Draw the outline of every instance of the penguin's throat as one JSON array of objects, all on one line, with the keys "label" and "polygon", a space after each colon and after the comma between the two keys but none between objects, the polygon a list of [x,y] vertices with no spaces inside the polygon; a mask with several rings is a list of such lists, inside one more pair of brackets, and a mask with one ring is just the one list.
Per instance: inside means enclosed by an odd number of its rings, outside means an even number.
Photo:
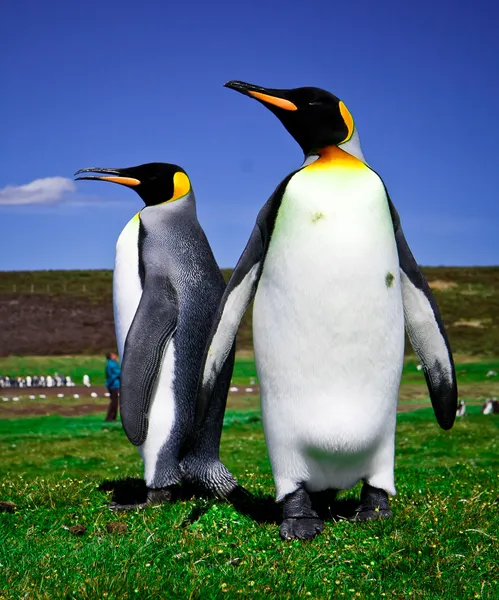
[{"label": "penguin's throat", "polygon": [[303,166],[309,169],[320,168],[361,168],[365,166],[363,162],[356,157],[335,145],[330,145],[315,151],[306,157]]}]

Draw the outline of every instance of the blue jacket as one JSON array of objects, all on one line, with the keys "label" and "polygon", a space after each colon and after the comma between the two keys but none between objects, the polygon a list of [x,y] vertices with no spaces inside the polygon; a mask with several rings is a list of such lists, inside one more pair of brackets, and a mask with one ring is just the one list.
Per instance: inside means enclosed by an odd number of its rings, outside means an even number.
[{"label": "blue jacket", "polygon": [[119,389],[120,385],[120,376],[121,370],[120,365],[116,361],[109,359],[106,364],[105,372],[106,378],[105,384],[108,389]]}]

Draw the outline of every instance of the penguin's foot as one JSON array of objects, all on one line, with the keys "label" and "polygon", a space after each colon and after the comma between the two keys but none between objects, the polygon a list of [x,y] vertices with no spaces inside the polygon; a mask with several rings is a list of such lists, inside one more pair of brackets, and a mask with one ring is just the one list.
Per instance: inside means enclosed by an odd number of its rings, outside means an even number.
[{"label": "penguin's foot", "polygon": [[323,530],[324,524],[312,507],[311,499],[304,488],[300,487],[294,492],[285,497],[283,508],[283,520],[280,526],[280,536],[282,540],[295,539],[312,539]]},{"label": "penguin's foot", "polygon": [[318,518],[288,518],[283,520],[280,526],[280,536],[282,540],[297,539],[305,540],[315,538],[324,528],[324,524],[322,520]]},{"label": "penguin's foot", "polygon": [[237,481],[226,467],[218,459],[207,461],[204,457],[192,454],[185,456],[181,462],[180,467],[182,474],[182,480],[195,490],[212,495],[218,498],[225,498],[231,494],[238,486]]},{"label": "penguin's foot", "polygon": [[165,488],[148,488],[146,501],[129,504],[121,504],[116,502],[112,502],[109,507],[112,510],[118,511],[133,510],[139,508],[143,508],[170,502],[173,496],[171,487]]},{"label": "penguin's foot", "polygon": [[361,492],[361,501],[355,512],[355,515],[349,520],[354,521],[358,521],[375,520],[383,518],[389,518],[393,516],[389,506],[388,495],[384,490],[371,486],[365,482]]},{"label": "penguin's foot", "polygon": [[167,487],[165,488],[149,488],[147,496],[147,505],[154,505],[171,502],[173,496],[171,487]]}]

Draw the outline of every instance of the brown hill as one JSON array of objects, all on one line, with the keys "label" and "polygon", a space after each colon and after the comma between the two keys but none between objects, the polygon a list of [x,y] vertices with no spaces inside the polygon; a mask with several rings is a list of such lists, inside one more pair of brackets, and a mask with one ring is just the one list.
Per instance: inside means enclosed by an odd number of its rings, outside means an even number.
[{"label": "brown hill", "polygon": [[[0,357],[12,354],[25,355],[53,355],[102,353],[115,347],[112,308],[112,271],[58,271],[0,272]],[[458,353],[495,356],[499,354],[499,267],[424,267],[424,271],[435,293],[447,326],[453,350]],[[252,350],[251,315],[249,310],[244,319],[238,335],[238,350]],[[223,270],[224,275],[227,280],[231,271]]]}]

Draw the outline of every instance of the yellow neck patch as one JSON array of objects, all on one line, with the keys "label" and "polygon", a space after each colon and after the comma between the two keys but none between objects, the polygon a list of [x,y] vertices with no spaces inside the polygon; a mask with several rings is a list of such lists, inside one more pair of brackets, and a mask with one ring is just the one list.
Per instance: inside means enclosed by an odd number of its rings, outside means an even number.
[{"label": "yellow neck patch", "polygon": [[357,158],[341,149],[337,146],[333,145],[334,146],[328,146],[318,151],[316,154],[319,154],[319,158],[303,169],[304,172],[313,172],[317,170],[341,168],[350,170],[351,169],[362,169],[367,168],[365,164]]},{"label": "yellow neck patch", "polygon": [[176,172],[173,177],[174,189],[173,195],[171,199],[166,202],[172,202],[186,195],[190,191],[191,187],[190,181],[188,177],[185,173],[181,172]]},{"label": "yellow neck patch", "polygon": [[352,136],[354,132],[354,122],[353,118],[351,114],[344,103],[341,100],[339,103],[339,107],[341,115],[344,121],[347,127],[348,131],[347,137],[340,143],[346,143]]}]

